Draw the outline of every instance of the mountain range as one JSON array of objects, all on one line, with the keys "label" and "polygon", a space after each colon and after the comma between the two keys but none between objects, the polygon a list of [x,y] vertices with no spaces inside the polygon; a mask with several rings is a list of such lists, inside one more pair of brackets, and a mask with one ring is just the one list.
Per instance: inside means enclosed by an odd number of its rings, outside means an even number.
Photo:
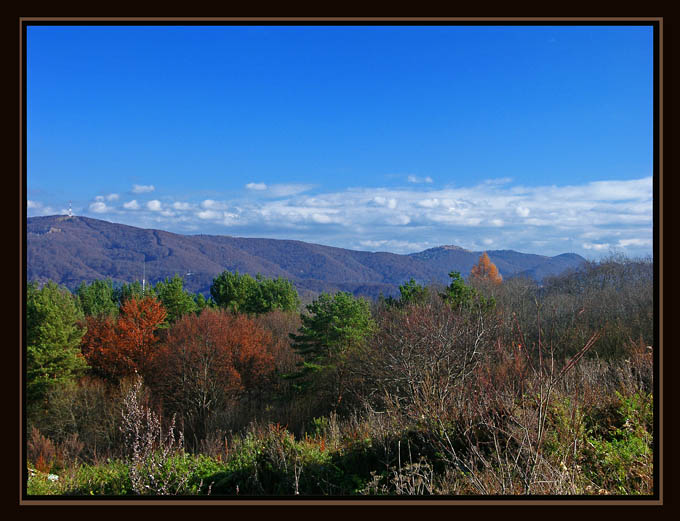
[{"label": "mountain range", "polygon": [[[292,281],[304,300],[321,292],[348,291],[358,296],[398,295],[398,286],[411,278],[423,284],[449,282],[448,272],[457,271],[466,277],[483,252],[471,251],[452,245],[436,247],[421,252],[403,255],[385,252],[358,251],[291,240],[205,235],[182,235],[154,229],[145,229],[79,216],[45,216],[28,218],[26,224],[27,280],[42,282],[52,280],[73,289],[83,281],[110,278],[115,282],[130,282],[144,278],[152,283],[177,274],[183,277],[187,291],[208,294],[213,278],[224,270],[275,277],[281,276]],[[545,277],[578,267],[586,259],[574,253],[567,253],[551,257],[508,250],[488,250],[487,254],[504,278],[524,276],[540,281]]]}]

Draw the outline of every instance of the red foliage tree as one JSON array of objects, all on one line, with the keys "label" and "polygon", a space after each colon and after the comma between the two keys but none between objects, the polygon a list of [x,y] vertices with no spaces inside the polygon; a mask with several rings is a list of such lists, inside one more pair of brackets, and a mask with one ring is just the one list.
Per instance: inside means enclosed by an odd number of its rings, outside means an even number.
[{"label": "red foliage tree", "polygon": [[115,320],[110,315],[98,315],[85,317],[86,332],[81,341],[81,350],[88,364],[94,373],[107,379],[112,379],[127,372],[128,364],[115,347],[118,343]]},{"label": "red foliage tree", "polygon": [[481,282],[490,282],[494,284],[500,284],[502,281],[502,277],[497,268],[490,260],[486,252],[485,251],[479,259],[478,263],[471,268],[470,279]]},{"label": "red foliage tree", "polygon": [[244,393],[255,389],[270,376],[274,369],[273,357],[268,348],[272,343],[271,334],[258,326],[255,321],[243,315],[236,315],[224,310],[205,309],[200,315],[186,314],[168,330],[167,337],[155,363],[155,380],[152,385],[169,411],[178,413],[184,420],[185,431],[199,440],[205,433],[206,421],[213,412]]},{"label": "red foliage tree", "polygon": [[132,297],[121,306],[117,322],[107,316],[87,317],[87,331],[81,344],[83,354],[95,373],[112,380],[137,372],[147,378],[158,350],[158,329],[165,320],[166,312],[162,305],[155,299],[151,297],[138,298]]},{"label": "red foliage tree", "polygon": [[134,368],[143,375],[146,375],[153,362],[158,350],[158,330],[165,320],[166,316],[166,311],[160,302],[154,298],[146,297],[139,299],[134,297],[127,300],[121,307],[117,327],[120,348],[127,356]]}]

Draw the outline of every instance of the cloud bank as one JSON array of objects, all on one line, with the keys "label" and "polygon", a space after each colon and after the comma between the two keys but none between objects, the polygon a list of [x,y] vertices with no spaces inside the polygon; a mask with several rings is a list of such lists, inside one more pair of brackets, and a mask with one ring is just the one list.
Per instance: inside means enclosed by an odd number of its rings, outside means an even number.
[{"label": "cloud bank", "polygon": [[[200,233],[295,239],[355,249],[392,251],[396,253],[409,253],[444,244],[453,244],[474,250],[510,249],[548,255],[572,252],[595,258],[614,249],[632,255],[648,255],[652,249],[652,177],[644,177],[636,180],[596,181],[580,185],[556,186],[514,186],[509,178],[484,181],[475,186],[451,188],[350,188],[333,192],[313,191],[311,185],[248,183],[245,197],[226,200],[210,199],[188,201],[171,198],[121,201],[116,197],[98,196],[86,206],[86,214],[140,227],[159,227],[180,233]],[[32,199],[27,206],[29,215],[47,215],[46,206]]]}]

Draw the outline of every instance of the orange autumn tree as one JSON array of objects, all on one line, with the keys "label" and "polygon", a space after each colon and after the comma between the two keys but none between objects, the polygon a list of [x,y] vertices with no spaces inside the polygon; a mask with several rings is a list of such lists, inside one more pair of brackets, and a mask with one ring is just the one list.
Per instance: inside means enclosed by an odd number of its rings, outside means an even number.
[{"label": "orange autumn tree", "polygon": [[480,282],[490,282],[494,284],[500,284],[502,281],[502,277],[497,268],[490,260],[486,252],[485,251],[479,259],[478,263],[472,267],[470,275],[470,280]]},{"label": "orange autumn tree", "polygon": [[165,320],[166,312],[162,305],[154,297],[131,297],[122,304],[117,321],[107,316],[87,317],[87,332],[81,344],[83,354],[94,372],[110,380],[115,380],[138,371],[144,377],[148,376],[158,349],[158,330]]},{"label": "orange autumn tree", "polygon": [[81,341],[81,350],[92,372],[97,375],[109,380],[114,380],[128,371],[127,362],[121,357],[113,354],[117,352],[115,348],[118,343],[116,328],[116,321],[109,315],[85,316],[86,332]]},{"label": "orange autumn tree", "polygon": [[167,314],[165,309],[159,301],[152,297],[146,297],[139,299],[133,297],[127,300],[121,307],[117,327],[119,335],[120,346],[131,362],[135,369],[144,376],[148,371],[156,355],[159,341],[158,330],[165,320]]},{"label": "orange autumn tree", "polygon": [[271,349],[273,342],[271,334],[246,315],[236,315],[223,309],[215,310],[207,308],[199,315],[189,314],[182,317],[169,329],[161,350],[155,361],[154,380],[150,383],[153,389],[162,400],[167,412],[176,413],[181,418],[188,441],[197,442],[205,436],[207,423],[213,413],[225,407],[232,401],[250,392],[255,391],[272,376],[275,367]]}]

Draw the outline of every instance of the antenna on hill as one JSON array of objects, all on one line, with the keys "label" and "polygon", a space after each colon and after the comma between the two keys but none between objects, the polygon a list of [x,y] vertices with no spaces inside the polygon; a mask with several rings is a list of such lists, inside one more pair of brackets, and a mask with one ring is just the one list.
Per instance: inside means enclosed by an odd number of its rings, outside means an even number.
[{"label": "antenna on hill", "polygon": [[69,202],[68,217],[71,218],[72,218],[72,204],[70,200]]},{"label": "antenna on hill", "polygon": [[143,298],[145,294],[145,281],[146,283],[145,276],[145,259],[144,257],[143,266],[143,280],[142,278],[143,296],[142,294]]}]

